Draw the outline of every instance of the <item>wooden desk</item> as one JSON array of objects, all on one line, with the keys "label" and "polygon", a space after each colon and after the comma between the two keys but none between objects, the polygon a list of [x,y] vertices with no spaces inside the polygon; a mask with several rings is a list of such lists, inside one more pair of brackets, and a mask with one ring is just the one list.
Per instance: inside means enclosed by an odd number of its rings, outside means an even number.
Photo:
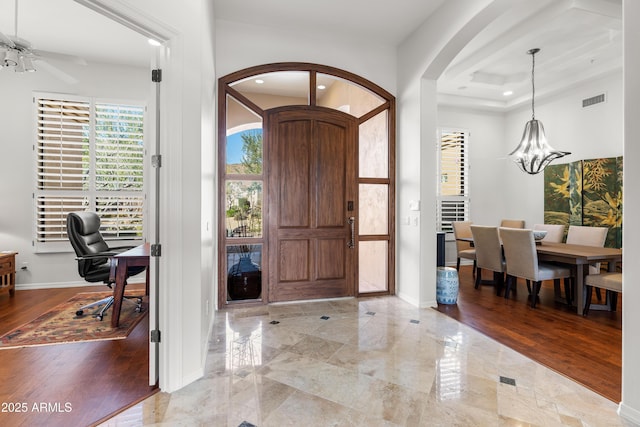
[{"label": "wooden desk", "polygon": [[143,266],[147,267],[146,272],[146,287],[148,295],[149,277],[149,268],[150,244],[146,243],[119,254],[113,257],[112,268],[115,268],[115,277],[114,300],[111,322],[111,327],[117,327],[119,324],[119,318],[123,301],[127,275],[127,271],[128,267],[137,266]]},{"label": "wooden desk", "polygon": [[543,242],[536,246],[539,260],[547,262],[552,261],[572,265],[574,269],[576,282],[575,283],[577,314],[582,316],[584,307],[584,279],[585,271],[591,263],[604,262],[608,262],[608,271],[616,271],[617,262],[622,262],[622,250],[618,249],[560,243],[549,243]]},{"label": "wooden desk", "polygon": [[11,251],[7,251],[3,252],[0,252],[0,294],[8,293],[12,298],[15,294],[15,276],[16,272],[15,267],[15,256],[19,252]]}]

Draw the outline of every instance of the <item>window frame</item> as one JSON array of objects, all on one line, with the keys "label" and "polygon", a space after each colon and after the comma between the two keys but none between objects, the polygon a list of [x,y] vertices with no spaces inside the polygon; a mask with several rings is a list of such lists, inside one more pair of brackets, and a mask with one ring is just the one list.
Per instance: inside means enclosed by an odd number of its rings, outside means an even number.
[{"label": "window frame", "polygon": [[[469,143],[470,137],[470,132],[466,129],[450,127],[439,127],[436,148],[438,161],[437,166],[436,184],[437,186],[437,200],[436,207],[437,211],[436,226],[438,232],[445,232],[449,239],[453,236],[452,221],[469,221],[471,212],[470,179]],[[443,136],[446,134],[458,134],[462,135],[461,154],[458,159],[462,158],[462,163],[460,167],[459,176],[460,183],[457,188],[461,194],[455,195],[443,195],[442,181],[443,171],[443,159],[442,152]],[[443,213],[445,210],[445,203],[461,206],[463,208],[453,208],[459,213],[451,214],[456,217],[446,221]]]},{"label": "window frame", "polygon": [[[147,200],[148,186],[147,179],[149,167],[147,151],[148,119],[146,102],[137,100],[106,98],[83,96],[69,94],[33,91],[33,121],[32,146],[33,158],[32,163],[33,195],[31,226],[32,226],[32,246],[35,253],[60,253],[73,251],[68,239],[61,240],[43,241],[39,240],[38,231],[41,220],[39,214],[39,200],[43,197],[66,197],[83,200],[84,209],[98,212],[99,201],[110,197],[121,200],[134,199],[139,199],[141,204],[142,228],[140,238],[112,238],[104,229],[108,221],[104,221],[101,225],[101,230],[106,241],[112,246],[138,246],[147,240],[147,213],[148,209]],[[76,102],[89,104],[89,140],[88,189],[39,189],[40,181],[38,177],[41,157],[39,153],[39,99],[47,99],[65,102]],[[97,105],[111,105],[133,107],[142,109],[142,188],[138,190],[108,190],[96,188],[97,150],[96,125],[96,109]],[[121,218],[117,218],[115,222],[120,222]]]}]

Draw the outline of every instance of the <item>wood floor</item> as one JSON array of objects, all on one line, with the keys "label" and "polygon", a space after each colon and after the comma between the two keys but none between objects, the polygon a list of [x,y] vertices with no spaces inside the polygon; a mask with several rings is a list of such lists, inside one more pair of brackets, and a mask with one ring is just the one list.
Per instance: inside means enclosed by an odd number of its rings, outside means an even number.
[{"label": "wood floor", "polygon": [[[155,393],[157,388],[148,386],[148,315],[141,321],[127,339],[0,350],[0,425],[4,427],[12,426],[91,426]],[[0,335],[29,321],[56,305],[83,291],[102,291],[104,287],[85,287],[81,288],[17,291],[13,299],[6,295],[0,296]]]},{"label": "wood floor", "polygon": [[586,387],[617,403],[621,401],[622,339],[621,294],[618,299],[618,306],[615,312],[591,310],[587,317],[577,316],[575,309],[554,301],[553,282],[544,282],[536,308],[532,309],[527,303],[528,293],[524,281],[519,279],[517,295],[511,295],[508,300],[497,296],[493,286],[484,285],[479,289],[474,289],[471,266],[463,266],[460,270],[460,290],[457,305],[439,305],[438,310],[544,365],[580,383]]}]

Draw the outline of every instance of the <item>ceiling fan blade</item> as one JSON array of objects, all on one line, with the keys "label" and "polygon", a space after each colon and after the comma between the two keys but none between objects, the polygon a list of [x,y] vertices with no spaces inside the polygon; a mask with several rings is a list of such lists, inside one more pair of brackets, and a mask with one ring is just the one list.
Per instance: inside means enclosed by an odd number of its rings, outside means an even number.
[{"label": "ceiling fan blade", "polygon": [[43,60],[37,60],[37,69],[41,69],[45,70],[66,83],[71,84],[77,84],[78,80],[74,77],[65,72],[58,68]]},{"label": "ceiling fan blade", "polygon": [[7,45],[12,48],[15,48],[16,46],[14,42],[7,36],[1,32],[0,33],[0,43],[6,44]]},{"label": "ceiling fan blade", "polygon": [[31,49],[31,52],[38,57],[46,59],[60,60],[73,62],[80,65],[87,65],[86,60],[82,58],[77,56],[48,51],[41,50],[35,49]]}]

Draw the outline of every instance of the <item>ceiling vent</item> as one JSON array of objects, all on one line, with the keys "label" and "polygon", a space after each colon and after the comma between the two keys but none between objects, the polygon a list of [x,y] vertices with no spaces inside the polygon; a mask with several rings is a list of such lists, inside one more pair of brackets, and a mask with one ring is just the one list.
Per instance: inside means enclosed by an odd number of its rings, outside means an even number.
[{"label": "ceiling vent", "polygon": [[585,99],[583,99],[582,104],[583,108],[586,107],[596,104],[600,103],[605,102],[605,94],[601,94],[596,96],[595,96]]}]

